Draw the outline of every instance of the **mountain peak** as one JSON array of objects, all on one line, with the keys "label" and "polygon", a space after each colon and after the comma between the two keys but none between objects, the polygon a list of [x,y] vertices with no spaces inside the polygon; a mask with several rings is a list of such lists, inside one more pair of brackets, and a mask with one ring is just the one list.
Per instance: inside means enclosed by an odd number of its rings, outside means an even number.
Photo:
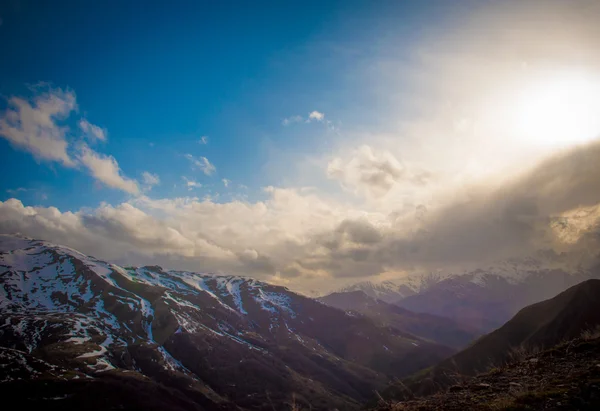
[{"label": "mountain peak", "polygon": [[[155,266],[121,267],[55,244],[12,236],[1,236],[0,241],[0,324],[0,337],[4,351],[0,350],[0,370],[29,364],[33,371],[22,376],[34,385],[51,365],[67,370],[53,376],[62,382],[55,396],[72,395],[73,380],[98,381],[91,389],[100,390],[111,377],[124,378],[122,384],[146,389],[167,386],[180,390],[180,397],[206,404],[208,409],[218,409],[214,402],[235,408],[230,401],[250,410],[271,402],[281,407],[289,399],[269,397],[269,392],[281,392],[283,387],[323,409],[353,409],[375,390],[384,387],[390,376],[404,376],[431,365],[452,353],[451,349],[410,334],[382,326],[364,317],[351,315],[280,287],[245,277],[170,270]],[[139,386],[140,377],[149,383]]]}]

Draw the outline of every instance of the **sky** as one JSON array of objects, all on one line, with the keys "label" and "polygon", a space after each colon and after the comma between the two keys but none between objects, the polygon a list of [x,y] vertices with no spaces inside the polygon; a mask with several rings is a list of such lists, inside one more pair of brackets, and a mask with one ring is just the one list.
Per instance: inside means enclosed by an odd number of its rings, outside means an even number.
[{"label": "sky", "polygon": [[547,248],[560,252],[595,249],[599,231],[600,165],[600,3],[593,1],[340,1],[266,2],[56,1],[10,0],[0,3],[0,41],[3,46],[0,77],[0,232],[21,234],[70,246],[97,257],[127,265],[159,264],[167,268],[251,276],[305,292],[322,292],[357,280],[394,278],[413,272],[462,269]]}]

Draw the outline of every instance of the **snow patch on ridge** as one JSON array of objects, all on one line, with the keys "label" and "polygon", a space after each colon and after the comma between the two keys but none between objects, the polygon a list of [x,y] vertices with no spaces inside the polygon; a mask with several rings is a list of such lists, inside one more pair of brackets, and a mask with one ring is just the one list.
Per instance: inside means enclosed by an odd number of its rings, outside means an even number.
[{"label": "snow patch on ridge", "polygon": [[235,305],[240,313],[247,315],[247,311],[243,308],[241,295],[240,294],[240,285],[244,280],[240,278],[224,277],[217,277],[216,279],[219,289],[223,290],[224,287],[232,298]]},{"label": "snow patch on ridge", "polygon": [[270,312],[275,314],[280,310],[286,312],[294,318],[296,317],[296,314],[290,305],[291,299],[287,296],[281,293],[264,291],[259,288],[257,295],[253,296],[254,300],[260,305],[262,309]]},{"label": "snow patch on ridge", "polygon": [[152,323],[154,316],[154,310],[150,302],[140,297],[141,307],[141,311],[144,318],[142,321],[142,324],[147,336],[150,341],[154,341],[153,337],[152,328]]}]

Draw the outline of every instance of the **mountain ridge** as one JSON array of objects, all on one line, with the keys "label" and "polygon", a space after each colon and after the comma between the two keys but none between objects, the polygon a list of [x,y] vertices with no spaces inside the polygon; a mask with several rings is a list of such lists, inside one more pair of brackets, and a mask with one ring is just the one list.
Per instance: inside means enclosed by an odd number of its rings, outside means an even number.
[{"label": "mountain ridge", "polygon": [[536,353],[527,353],[515,358],[507,364],[498,366],[486,373],[475,376],[455,376],[452,387],[429,396],[419,397],[401,387],[397,387],[400,395],[406,397],[400,401],[379,399],[378,404],[373,406],[372,411],[459,411],[466,410],[489,411],[500,410],[513,411],[550,410],[562,411],[579,410],[597,410],[600,406],[600,333],[585,334],[580,337],[560,344],[552,348]]},{"label": "mountain ridge", "polygon": [[[520,357],[525,353],[547,350],[565,341],[576,339],[588,330],[600,327],[600,279],[589,279],[566,290],[550,299],[530,305],[520,310],[514,317],[501,327],[494,331],[481,337],[468,347],[431,368],[405,380],[405,385],[413,393],[419,395],[430,394],[454,383],[453,375],[466,376],[473,376],[511,361],[512,357]],[[387,392],[393,392],[395,388],[390,388]]]},{"label": "mountain ridge", "polygon": [[550,298],[573,285],[590,278],[600,278],[600,265],[596,256],[592,258],[591,254],[558,253],[548,250],[539,250],[535,255],[528,257],[505,259],[483,268],[458,271],[439,271],[424,273],[413,273],[402,277],[381,282],[359,282],[343,288],[336,292],[362,291],[371,297],[400,306],[414,312],[430,314],[450,318],[486,332],[490,331],[501,326],[522,308],[533,303]]},{"label": "mountain ridge", "polygon": [[481,334],[478,330],[448,318],[425,313],[416,313],[393,304],[370,297],[362,291],[345,292],[333,293],[318,299],[320,301],[331,306],[350,312],[355,312],[366,316],[384,325],[393,327],[419,337],[456,348],[462,348],[472,341]]},{"label": "mountain ridge", "polygon": [[[384,387],[390,378],[406,376],[451,354],[454,350],[387,327],[382,327],[367,318],[351,315],[280,287],[248,278],[169,270],[158,267],[121,267],[48,242],[11,236],[0,237],[0,345],[68,370],[53,380],[66,378],[70,383],[60,383],[60,395],[72,395],[74,404],[79,397],[75,388],[81,379],[100,382],[115,378],[135,379],[135,387],[147,380],[173,391],[176,397],[206,404],[210,408],[271,409],[289,404],[291,392],[298,404],[315,409],[355,409],[377,389]],[[14,365],[15,358],[4,357],[8,367]],[[31,373],[30,381],[38,381],[42,376]]]}]

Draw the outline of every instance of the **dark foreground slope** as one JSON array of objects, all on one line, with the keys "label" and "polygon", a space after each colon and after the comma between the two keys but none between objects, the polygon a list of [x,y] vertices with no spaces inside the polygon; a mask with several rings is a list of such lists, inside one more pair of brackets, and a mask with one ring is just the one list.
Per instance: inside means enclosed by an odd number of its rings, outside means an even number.
[{"label": "dark foreground slope", "polygon": [[93,411],[110,410],[130,410],[163,411],[240,410],[234,405],[220,399],[215,395],[212,401],[200,384],[186,386],[183,382],[177,388],[156,382],[136,371],[124,370],[113,370],[91,376],[82,372],[59,367],[28,354],[15,350],[0,347],[0,391],[0,395],[4,401],[28,410],[89,410]]},{"label": "dark foreground slope", "polygon": [[572,339],[580,335],[583,331],[600,324],[600,280],[593,279],[585,281],[572,287],[553,298],[527,307],[523,309],[502,327],[495,331],[482,337],[471,346],[443,362],[440,366],[452,367],[461,374],[471,374],[482,371],[491,365],[502,363],[508,358],[515,349],[523,349],[527,351],[553,346],[562,341]]},{"label": "dark foreground slope", "polygon": [[[600,326],[600,280],[587,280],[565,291],[553,298],[524,308],[502,327],[493,332],[482,337],[470,346],[429,370],[424,371],[405,381],[405,385],[414,393],[418,395],[428,394],[453,384],[457,376],[472,376],[503,364],[522,353],[538,351],[550,348],[562,342],[576,338],[585,331]],[[391,389],[387,391],[392,397],[397,394],[402,394],[403,390]]]},{"label": "dark foreground slope", "polygon": [[[0,357],[0,383],[7,400],[15,400],[27,406],[66,401],[74,404],[89,401],[89,408],[107,400],[134,409],[149,409],[148,402],[161,409],[205,409],[249,409],[256,410],[289,409],[293,400],[300,409],[356,409],[394,377],[403,377],[431,365],[452,354],[452,350],[391,328],[380,326],[368,318],[354,316],[283,288],[247,278],[165,270],[159,267],[120,267],[47,242],[0,235],[0,346],[6,349]],[[31,372],[32,363],[48,368],[47,372]]]},{"label": "dark foreground slope", "polygon": [[489,372],[477,377],[457,378],[452,386],[440,393],[423,398],[412,398],[410,394],[405,401],[382,401],[374,410],[381,411],[461,411],[467,410],[494,411],[570,410],[589,411],[600,409],[600,334],[563,343],[551,349],[532,355],[528,355],[507,365],[494,368]]}]

